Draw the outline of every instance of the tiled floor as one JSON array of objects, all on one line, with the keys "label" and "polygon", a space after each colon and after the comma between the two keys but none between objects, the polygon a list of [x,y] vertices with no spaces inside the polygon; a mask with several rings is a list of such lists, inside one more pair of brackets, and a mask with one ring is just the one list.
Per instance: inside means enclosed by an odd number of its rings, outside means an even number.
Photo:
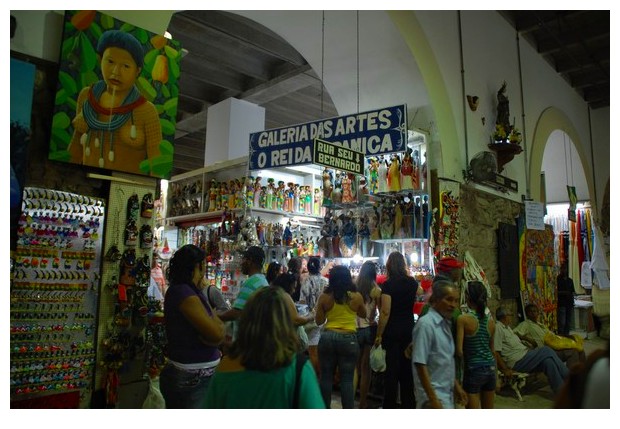
[{"label": "tiled floor", "polygon": [[[544,376],[541,376],[529,382],[521,391],[523,401],[519,401],[516,395],[509,387],[503,387],[495,397],[495,409],[549,409],[553,408],[553,394]],[[584,348],[587,357],[594,350],[605,348],[607,344],[606,340],[596,337],[595,334],[590,333],[584,341]],[[335,390],[332,395],[331,408],[337,409],[341,408],[340,397],[340,392]],[[376,397],[369,396],[369,408],[380,408],[381,404],[380,399]],[[354,406],[358,406],[357,398]]]}]

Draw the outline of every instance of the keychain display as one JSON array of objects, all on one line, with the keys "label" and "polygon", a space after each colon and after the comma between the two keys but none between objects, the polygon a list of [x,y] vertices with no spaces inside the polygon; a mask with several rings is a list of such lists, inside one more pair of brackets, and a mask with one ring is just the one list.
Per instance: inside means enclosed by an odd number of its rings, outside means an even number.
[{"label": "keychain display", "polygon": [[138,232],[137,228],[136,223],[133,219],[129,219],[127,223],[125,230],[125,245],[129,247],[133,247],[137,246],[138,242]]},{"label": "keychain display", "polygon": [[140,209],[139,198],[137,194],[133,194],[127,201],[127,221],[133,221],[134,223],[138,221],[138,216]]},{"label": "keychain display", "polygon": [[152,193],[148,193],[143,196],[141,203],[141,207],[140,216],[144,218],[152,218],[153,214],[154,204],[153,195]]},{"label": "keychain display", "polygon": [[23,190],[22,214],[19,220],[17,245],[11,283],[10,300],[10,392],[12,401],[68,391],[80,391],[81,407],[87,407],[95,365],[94,337],[96,330],[96,316],[98,300],[99,265],[101,250],[100,229],[104,222],[105,204],[101,199],[54,190],[28,187]]},{"label": "keychain display", "polygon": [[150,225],[145,224],[141,227],[139,236],[140,240],[140,249],[149,249],[153,248],[153,238],[154,238],[152,229]]},{"label": "keychain display", "polygon": [[136,273],[135,269],[136,265],[136,251],[132,248],[128,248],[123,254],[120,263],[120,283],[129,286],[133,286],[136,281]]}]

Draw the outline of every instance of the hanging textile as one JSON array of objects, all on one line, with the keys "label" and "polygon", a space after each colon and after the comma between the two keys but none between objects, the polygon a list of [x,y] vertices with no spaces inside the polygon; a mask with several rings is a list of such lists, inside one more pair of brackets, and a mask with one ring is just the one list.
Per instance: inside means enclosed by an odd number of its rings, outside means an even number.
[{"label": "hanging textile", "polygon": [[595,238],[593,255],[590,267],[594,272],[595,285],[596,285],[601,289],[610,289],[609,270],[609,266],[608,266],[603,247],[603,242],[602,235],[600,228],[596,227],[594,231],[595,234]]},{"label": "hanging textile", "polygon": [[580,278],[580,274],[581,266],[579,263],[579,241],[577,237],[579,236],[577,226],[577,222],[572,222],[571,226],[568,263],[568,275],[573,281],[576,293],[579,294],[584,294],[585,290],[581,287]]}]

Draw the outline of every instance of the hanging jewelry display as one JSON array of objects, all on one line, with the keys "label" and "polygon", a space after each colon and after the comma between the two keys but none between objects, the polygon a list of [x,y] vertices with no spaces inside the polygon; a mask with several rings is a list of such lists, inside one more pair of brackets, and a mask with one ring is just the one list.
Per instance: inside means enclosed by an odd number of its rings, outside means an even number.
[{"label": "hanging jewelry display", "polygon": [[99,283],[99,263],[101,251],[100,229],[104,222],[105,203],[99,199],[60,191],[28,187],[24,189],[22,213],[19,223],[15,264],[10,295],[11,338],[10,343],[10,378],[11,400],[31,399],[68,392],[78,392],[78,406],[84,408],[89,404],[95,361],[94,342]]}]

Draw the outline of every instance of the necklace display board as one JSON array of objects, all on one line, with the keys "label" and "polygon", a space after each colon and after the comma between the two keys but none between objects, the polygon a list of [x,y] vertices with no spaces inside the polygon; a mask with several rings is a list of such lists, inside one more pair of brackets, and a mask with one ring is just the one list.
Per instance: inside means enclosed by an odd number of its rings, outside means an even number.
[{"label": "necklace display board", "polygon": [[[22,214],[19,220],[17,248],[12,272],[10,306],[10,380],[12,405],[23,399],[38,407],[33,399],[71,392],[79,392],[79,397],[74,395],[75,407],[86,408],[90,400],[95,366],[95,339],[98,296],[100,280],[101,232],[104,221],[105,203],[101,199],[55,190],[36,188],[25,188],[23,193]],[[54,404],[48,397],[45,403]]]}]

